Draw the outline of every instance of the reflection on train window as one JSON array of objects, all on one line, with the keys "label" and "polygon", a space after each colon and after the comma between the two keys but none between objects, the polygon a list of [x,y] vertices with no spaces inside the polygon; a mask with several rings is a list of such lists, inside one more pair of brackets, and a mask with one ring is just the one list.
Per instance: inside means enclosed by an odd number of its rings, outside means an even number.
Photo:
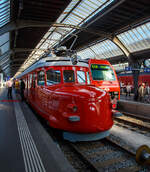
[{"label": "reflection on train window", "polygon": [[90,84],[90,81],[89,72],[87,72],[87,84]]},{"label": "reflection on train window", "polygon": [[61,79],[61,72],[56,70],[49,70],[46,72],[47,78],[47,84],[48,86],[51,85],[60,83]]},{"label": "reflection on train window", "polygon": [[72,70],[64,70],[63,72],[64,82],[68,82],[67,83],[71,82],[75,82],[74,71]]},{"label": "reflection on train window", "polygon": [[91,68],[93,80],[101,80],[108,81],[112,81],[116,80],[114,73],[111,67],[107,65],[103,65],[93,64],[92,63]]},{"label": "reflection on train window", "polygon": [[85,76],[85,72],[83,71],[77,71],[77,77],[78,83],[85,83],[86,81]]},{"label": "reflection on train window", "polygon": [[41,86],[45,85],[45,72],[44,71],[40,71],[39,73],[38,71],[37,80],[37,84]]}]

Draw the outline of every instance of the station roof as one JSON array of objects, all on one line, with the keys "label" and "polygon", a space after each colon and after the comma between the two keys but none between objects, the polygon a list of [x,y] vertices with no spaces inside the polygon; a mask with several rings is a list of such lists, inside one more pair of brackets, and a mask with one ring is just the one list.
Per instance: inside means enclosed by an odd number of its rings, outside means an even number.
[{"label": "station roof", "polygon": [[[115,36],[119,39],[125,47],[129,53],[138,58],[149,58],[150,48],[150,1],[144,0],[99,0],[59,0],[55,1],[51,0],[39,0],[13,1],[13,3],[8,0],[2,0],[0,3],[0,38],[5,34],[5,40],[3,44],[0,43],[1,48],[0,65],[2,70],[7,74],[11,73],[12,77],[18,70],[22,71],[40,58],[46,51],[46,50],[60,45],[64,45],[76,50],[81,57],[103,58],[108,59],[114,64],[127,62],[129,60],[124,53],[112,40]],[[5,51],[2,50],[2,46],[5,46]],[[9,33],[5,33],[4,30],[10,31]],[[77,38],[74,44],[72,44],[76,37]]]}]

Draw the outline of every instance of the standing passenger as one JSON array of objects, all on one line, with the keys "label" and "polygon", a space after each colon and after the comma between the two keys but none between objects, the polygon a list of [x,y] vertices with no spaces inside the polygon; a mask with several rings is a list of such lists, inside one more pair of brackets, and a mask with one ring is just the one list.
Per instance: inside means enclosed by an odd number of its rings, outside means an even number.
[{"label": "standing passenger", "polygon": [[17,95],[19,92],[19,82],[16,78],[15,83],[15,88]]},{"label": "standing passenger", "polygon": [[146,85],[146,95],[150,95],[150,87],[148,83]]},{"label": "standing passenger", "polygon": [[12,87],[13,83],[12,80],[8,80],[10,81],[7,81],[6,85],[8,89],[7,97],[10,98],[12,98]]},{"label": "standing passenger", "polygon": [[20,88],[20,92],[22,101],[24,101],[24,96],[25,84],[23,80],[24,79],[21,79]]},{"label": "standing passenger", "polygon": [[144,98],[146,91],[145,87],[145,83],[142,83],[138,90],[139,96],[139,100],[142,101],[144,100]]},{"label": "standing passenger", "polygon": [[131,86],[129,82],[128,85],[126,87],[126,96],[129,95],[130,97],[131,91]]}]

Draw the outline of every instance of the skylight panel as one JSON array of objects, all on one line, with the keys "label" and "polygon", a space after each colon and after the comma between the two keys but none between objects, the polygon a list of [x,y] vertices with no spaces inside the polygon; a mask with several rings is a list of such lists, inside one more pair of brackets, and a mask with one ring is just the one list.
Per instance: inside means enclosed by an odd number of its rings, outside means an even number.
[{"label": "skylight panel", "polygon": [[78,52],[78,55],[79,53],[82,59],[83,52],[89,52],[89,49],[91,49],[92,54],[93,53],[92,57],[89,58],[95,57],[99,59],[105,59],[111,57],[122,55],[123,55],[123,53],[114,43],[109,40],[104,40],[106,41],[103,41],[89,47],[89,48],[85,48],[85,49]]},{"label": "skylight panel", "polygon": [[128,67],[128,63],[122,63],[118,64],[112,65],[113,66],[115,70],[120,70],[124,71],[126,66],[127,67]]},{"label": "skylight panel", "polygon": [[138,29],[133,29],[133,32],[136,37],[137,37],[139,45],[138,43],[138,46],[139,50],[141,47],[143,49],[145,46],[145,42],[142,36],[140,35],[142,34],[138,34],[140,33],[136,30]]},{"label": "skylight panel", "polygon": [[[83,7],[85,7],[87,9],[91,9],[92,12],[94,10],[98,7],[96,6],[91,3],[89,2],[91,1],[86,0],[88,1],[84,1]],[[88,2],[88,3],[87,4],[87,2]],[[82,3],[81,4],[82,6]]]},{"label": "skylight panel", "polygon": [[[119,38],[122,43],[123,41],[123,43],[131,53],[134,52],[142,50],[147,49],[150,47],[150,29],[149,25],[150,27],[150,22],[148,23],[147,23],[143,25],[137,27],[128,31],[118,35],[118,39]],[[126,41],[127,40],[129,41]]]},{"label": "skylight panel", "polygon": [[10,19],[10,1],[8,0],[2,0],[4,1],[0,1],[0,27],[1,27],[8,23]]},{"label": "skylight panel", "polygon": [[95,56],[95,55],[91,50],[87,48],[86,50],[82,50],[81,52],[77,52],[77,55],[81,57],[81,59],[92,58],[96,57]]}]

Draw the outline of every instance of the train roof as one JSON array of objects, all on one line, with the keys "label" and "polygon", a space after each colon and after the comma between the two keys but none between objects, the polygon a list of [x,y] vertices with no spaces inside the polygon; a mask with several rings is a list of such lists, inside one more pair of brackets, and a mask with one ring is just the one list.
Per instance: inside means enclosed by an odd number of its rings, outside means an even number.
[{"label": "train roof", "polygon": [[75,65],[72,64],[71,58],[67,57],[58,57],[54,55],[48,55],[48,56],[41,59],[37,62],[32,65],[19,75],[18,76],[17,78],[19,78],[36,69],[41,67],[54,66],[78,66],[85,67],[89,67],[87,63],[84,62],[79,60],[77,64]]}]

